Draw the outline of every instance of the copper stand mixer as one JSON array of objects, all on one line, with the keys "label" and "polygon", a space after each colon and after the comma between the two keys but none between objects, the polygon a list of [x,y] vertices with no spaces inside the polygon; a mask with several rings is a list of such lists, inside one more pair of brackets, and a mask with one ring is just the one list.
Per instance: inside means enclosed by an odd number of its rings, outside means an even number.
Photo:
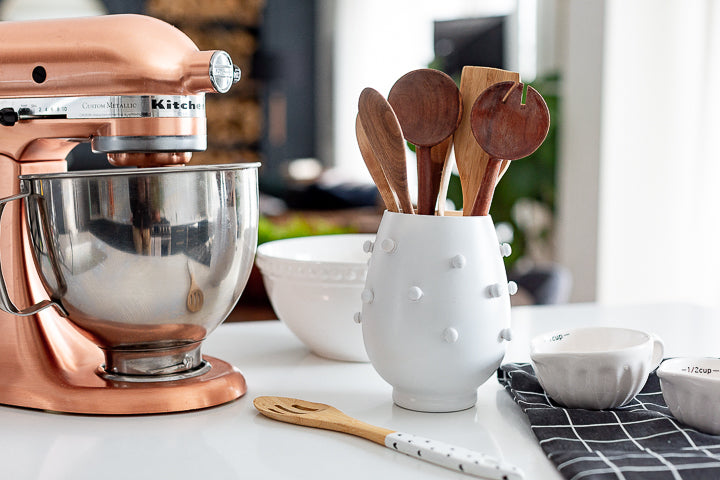
[{"label": "copper stand mixer", "polygon": [[[186,167],[192,151],[206,150],[205,92],[225,93],[241,75],[225,51],[200,51],[185,34],[160,20],[138,15],[115,15],[75,19],[0,23],[0,189],[2,221],[0,253],[2,264],[0,311],[0,403],[45,410],[92,414],[138,414],[190,410],[221,404],[242,396],[246,390],[245,378],[235,367],[221,360],[200,355],[200,341],[227,316],[245,286],[257,242],[257,166]],[[66,156],[79,142],[88,142],[117,166],[142,168],[111,169],[75,175],[67,171]],[[195,289],[192,304],[187,289]]]}]

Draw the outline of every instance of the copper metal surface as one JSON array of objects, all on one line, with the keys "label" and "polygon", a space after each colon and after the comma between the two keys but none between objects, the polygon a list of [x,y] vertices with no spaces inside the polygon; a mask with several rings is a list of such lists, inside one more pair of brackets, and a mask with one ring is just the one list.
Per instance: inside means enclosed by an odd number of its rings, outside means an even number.
[{"label": "copper metal surface", "polygon": [[[150,17],[137,15],[111,15],[85,18],[18,22],[4,22],[0,30],[0,44],[4,45],[0,53],[0,97],[28,97],[142,94],[190,94],[215,91],[208,74],[210,59],[215,51],[200,51],[184,33],[167,23]],[[41,66],[47,74],[45,80],[39,84],[33,77],[33,69]]]},{"label": "copper metal surface", "polygon": [[[0,98],[157,94],[188,95],[214,91],[207,69],[214,51],[200,52],[188,37],[170,25],[149,17],[133,15],[112,16],[27,22],[1,22],[0,27]],[[104,359],[101,350],[82,332],[51,308],[23,318],[0,312],[0,404],[64,412],[92,414],[144,414],[199,409],[228,402],[242,396],[246,390],[245,379],[237,369],[222,360],[204,357],[212,366],[209,372],[191,379],[152,383],[118,383],[101,378],[97,372]],[[0,126],[0,198],[19,193],[18,175],[64,171],[67,167],[64,158],[78,143],[88,141],[94,136],[141,136],[206,135],[206,118],[31,119],[18,121],[14,126]],[[21,308],[48,298],[36,270],[21,202],[10,202],[2,218],[0,245],[3,272],[11,298]],[[113,154],[113,160],[122,165],[153,165],[183,163],[189,160],[189,153]]]}]

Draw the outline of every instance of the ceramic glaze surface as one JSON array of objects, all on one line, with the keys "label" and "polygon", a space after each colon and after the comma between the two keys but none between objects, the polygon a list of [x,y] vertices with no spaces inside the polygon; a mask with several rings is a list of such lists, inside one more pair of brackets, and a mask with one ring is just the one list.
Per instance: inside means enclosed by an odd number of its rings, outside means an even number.
[{"label": "ceramic glaze surface", "polygon": [[701,431],[720,436],[720,411],[717,407],[717,401],[720,396],[720,360],[713,358],[691,358],[674,358],[663,362],[657,373],[660,379],[663,397],[671,412],[678,420]]},{"label": "ceramic glaze surface", "polygon": [[317,355],[336,360],[364,362],[368,360],[363,343],[361,329],[353,320],[354,315],[360,308],[360,298],[366,276],[369,254],[363,251],[363,243],[374,240],[374,235],[360,234],[347,234],[304,237],[281,240],[265,243],[258,247],[257,260],[271,303],[279,319],[306,345]]},{"label": "ceramic glaze surface", "polygon": [[599,410],[619,407],[629,402],[643,387],[650,372],[659,364],[663,354],[663,344],[658,338],[641,331],[619,328],[595,327],[582,329],[571,329],[544,334],[534,338],[530,346],[532,363],[539,380],[547,394],[558,403],[567,407]]},{"label": "ceramic glaze surface", "polygon": [[398,406],[421,411],[451,411],[469,408],[476,403],[476,389],[489,378],[501,363],[505,350],[504,339],[509,336],[510,311],[509,290],[500,247],[491,217],[422,216],[385,212],[375,242],[362,297],[363,302],[361,318],[364,341],[371,362],[380,375],[393,386],[393,399]]}]

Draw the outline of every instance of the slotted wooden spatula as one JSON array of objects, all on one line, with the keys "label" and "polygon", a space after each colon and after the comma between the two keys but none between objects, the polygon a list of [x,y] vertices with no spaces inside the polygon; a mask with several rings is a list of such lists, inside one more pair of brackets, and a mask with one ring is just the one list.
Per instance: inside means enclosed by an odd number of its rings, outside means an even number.
[{"label": "slotted wooden spatula", "polygon": [[521,480],[525,475],[516,467],[502,462],[492,456],[409,434],[367,424],[351,417],[329,405],[291,398],[271,396],[262,396],[254,399],[254,405],[260,413],[275,420],[304,426],[336,431],[361,437],[409,455],[443,467],[478,477],[495,480]]}]

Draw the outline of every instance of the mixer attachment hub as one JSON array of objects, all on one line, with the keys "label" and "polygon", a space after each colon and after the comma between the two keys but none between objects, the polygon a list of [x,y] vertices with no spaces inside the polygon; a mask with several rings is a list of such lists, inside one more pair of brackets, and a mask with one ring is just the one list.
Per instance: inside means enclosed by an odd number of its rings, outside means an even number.
[{"label": "mixer attachment hub", "polygon": [[181,380],[198,376],[207,372],[212,366],[201,357],[201,341],[179,346],[175,345],[158,348],[125,348],[103,349],[107,363],[98,369],[98,374],[107,380],[129,382],[157,382]]}]

